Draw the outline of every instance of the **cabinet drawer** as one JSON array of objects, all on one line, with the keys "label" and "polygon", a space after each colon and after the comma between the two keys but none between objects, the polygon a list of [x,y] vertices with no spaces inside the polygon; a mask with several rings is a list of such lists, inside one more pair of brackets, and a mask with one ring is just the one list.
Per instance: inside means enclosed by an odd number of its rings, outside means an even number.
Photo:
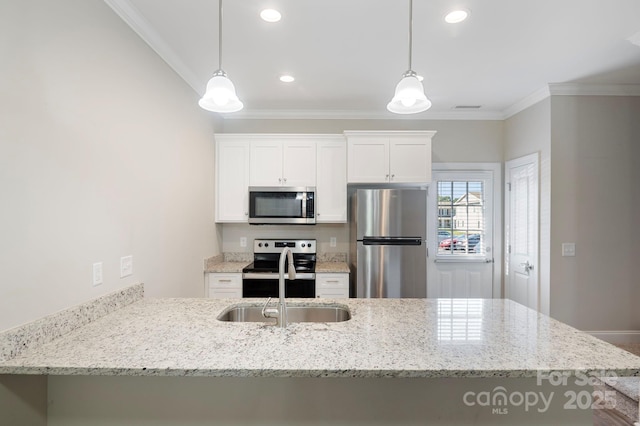
[{"label": "cabinet drawer", "polygon": [[316,276],[316,298],[349,298],[349,274],[343,273],[318,273]]},{"label": "cabinet drawer", "polygon": [[242,274],[227,274],[213,273],[209,273],[209,280],[208,284],[209,290],[209,297],[220,297],[213,295],[222,292],[225,294],[238,294],[238,296],[224,296],[227,297],[242,297]]},{"label": "cabinet drawer", "polygon": [[242,298],[242,289],[224,288],[209,288],[209,297],[212,298]]},{"label": "cabinet drawer", "polygon": [[339,288],[348,287],[349,282],[349,278],[348,274],[338,273],[317,273],[316,276],[316,288]]}]

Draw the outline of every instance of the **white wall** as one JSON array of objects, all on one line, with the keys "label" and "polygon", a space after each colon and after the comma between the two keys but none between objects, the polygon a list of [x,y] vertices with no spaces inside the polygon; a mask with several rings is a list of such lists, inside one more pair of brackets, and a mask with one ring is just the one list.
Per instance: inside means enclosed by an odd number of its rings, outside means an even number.
[{"label": "white wall", "polygon": [[551,178],[551,138],[550,99],[548,98],[511,117],[505,121],[505,161],[516,159],[532,153],[539,153],[539,163],[540,167],[539,184],[540,199],[539,208],[539,248],[540,254],[538,267],[540,284],[540,311],[546,314],[550,314],[550,264]]},{"label": "white wall", "polygon": [[[583,330],[596,331],[640,331],[640,281],[638,274],[640,231],[638,225],[640,217],[640,166],[640,124],[640,97],[626,97],[556,96],[551,99],[552,203],[551,236],[551,315]],[[576,242],[576,257],[561,257],[561,242]]]},{"label": "white wall", "polygon": [[[228,118],[224,120],[221,133],[328,133],[339,134],[346,130],[433,130],[438,131],[432,141],[432,162],[503,162],[503,121],[451,120],[346,120],[300,120],[290,119],[261,120]],[[346,253],[348,249],[349,230],[347,225],[333,224],[324,224],[313,227],[254,226],[237,224],[223,224],[222,229],[223,240],[222,249],[226,252],[252,252],[251,241],[255,238],[300,236],[304,238],[317,238],[319,252],[339,252]],[[239,245],[239,237],[248,237],[249,247],[243,249]],[[329,248],[329,237],[337,237],[337,248]]]},{"label": "white wall", "polygon": [[[202,259],[218,253],[216,230],[213,223],[213,118],[197,106],[197,95],[102,1],[30,0],[0,2],[0,50],[3,64],[0,68],[0,240],[0,332],[136,282],[145,282],[147,296],[203,296]],[[134,276],[119,279],[119,258],[126,255],[134,255]],[[104,285],[92,288],[92,263],[102,261],[104,268]]]}]

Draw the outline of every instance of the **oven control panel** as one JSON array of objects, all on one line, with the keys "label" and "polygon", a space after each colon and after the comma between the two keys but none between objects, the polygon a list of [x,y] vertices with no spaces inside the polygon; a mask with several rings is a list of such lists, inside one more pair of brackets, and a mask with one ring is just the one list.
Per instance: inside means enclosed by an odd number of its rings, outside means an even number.
[{"label": "oven control panel", "polygon": [[284,247],[290,247],[293,253],[303,253],[312,254],[316,253],[316,240],[314,239],[295,240],[287,239],[288,240],[280,239],[254,239],[254,253],[281,253]]}]

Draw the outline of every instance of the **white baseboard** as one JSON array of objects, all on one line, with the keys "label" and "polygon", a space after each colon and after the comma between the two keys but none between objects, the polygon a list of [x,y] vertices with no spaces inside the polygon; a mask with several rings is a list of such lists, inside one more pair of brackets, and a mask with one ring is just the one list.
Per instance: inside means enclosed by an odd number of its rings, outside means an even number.
[{"label": "white baseboard", "polygon": [[595,337],[610,343],[615,344],[619,344],[640,343],[640,330],[609,330],[591,331],[585,330],[585,332]]}]

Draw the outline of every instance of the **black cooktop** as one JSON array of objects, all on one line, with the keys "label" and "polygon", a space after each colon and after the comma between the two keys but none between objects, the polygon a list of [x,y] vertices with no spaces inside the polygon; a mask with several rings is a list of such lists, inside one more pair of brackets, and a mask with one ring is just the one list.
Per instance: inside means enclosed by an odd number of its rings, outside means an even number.
[{"label": "black cooktop", "polygon": [[[257,260],[243,268],[242,272],[247,273],[249,272],[256,273],[264,272],[262,273],[278,272],[279,262],[279,258],[274,260]],[[294,265],[297,272],[315,272],[315,254],[312,259],[294,259]],[[287,269],[287,263],[285,263],[285,272]]]}]

